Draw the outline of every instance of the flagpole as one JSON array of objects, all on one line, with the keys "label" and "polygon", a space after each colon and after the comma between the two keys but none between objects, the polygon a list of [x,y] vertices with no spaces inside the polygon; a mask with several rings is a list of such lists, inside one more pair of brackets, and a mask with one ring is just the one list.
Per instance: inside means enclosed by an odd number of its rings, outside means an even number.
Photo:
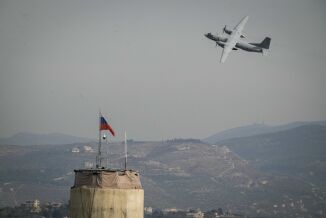
[{"label": "flagpole", "polygon": [[[102,136],[101,131],[104,130],[109,130],[112,135],[115,136],[115,133],[113,129],[107,122],[103,116],[102,115],[100,110],[99,113],[99,138],[98,149],[98,153],[96,163],[96,168],[105,168],[102,165],[102,151],[101,149],[102,145],[101,140],[102,140]],[[107,152],[109,149],[108,147]],[[105,137],[103,138],[104,140],[105,138]]]},{"label": "flagpole", "polygon": [[125,172],[127,169],[127,135],[125,130],[125,137],[124,141],[125,147]]},{"label": "flagpole", "polygon": [[101,111],[99,111],[99,138],[98,151],[97,166],[97,168],[101,168]]}]

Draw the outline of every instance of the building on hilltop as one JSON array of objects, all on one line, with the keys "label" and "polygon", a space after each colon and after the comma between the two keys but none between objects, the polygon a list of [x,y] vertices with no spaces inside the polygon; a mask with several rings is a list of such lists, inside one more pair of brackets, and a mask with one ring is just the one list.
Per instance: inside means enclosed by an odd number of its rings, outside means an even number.
[{"label": "building on hilltop", "polygon": [[37,199],[36,199],[32,201],[26,201],[25,203],[21,204],[21,207],[24,208],[33,213],[40,213],[41,211],[40,201]]},{"label": "building on hilltop", "polygon": [[94,153],[95,152],[93,148],[89,145],[85,145],[84,148],[84,152],[87,153]]},{"label": "building on hilltop", "polygon": [[145,214],[152,215],[153,211],[153,208],[151,207],[145,207],[144,210]]},{"label": "building on hilltop", "polygon": [[80,151],[80,149],[76,147],[72,149],[71,152],[74,153],[79,153]]},{"label": "building on hilltop", "polygon": [[186,215],[187,218],[189,217],[190,218],[204,218],[204,213],[202,211],[198,210],[191,210],[187,212]]}]

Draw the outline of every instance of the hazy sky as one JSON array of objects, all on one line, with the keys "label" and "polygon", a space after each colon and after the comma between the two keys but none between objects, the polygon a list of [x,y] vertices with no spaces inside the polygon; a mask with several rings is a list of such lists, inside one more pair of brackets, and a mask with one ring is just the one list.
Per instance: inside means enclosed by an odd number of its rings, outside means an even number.
[{"label": "hazy sky", "polygon": [[[263,0],[169,1],[100,1],[0,0],[0,137],[7,137],[19,132],[51,133],[55,132],[97,138],[98,110],[102,110],[118,134],[116,139],[121,140],[125,128],[130,137],[136,139],[165,139],[177,137],[202,138],[227,128],[264,121],[269,124],[278,124],[301,120],[326,120],[326,2],[322,0]],[[222,48],[216,48],[214,43],[203,36],[206,32],[221,33],[225,24],[232,28],[246,15],[251,16],[244,30],[248,41],[259,42],[266,36],[272,37],[271,50],[268,56],[241,51],[231,52],[225,64],[219,63]]]}]

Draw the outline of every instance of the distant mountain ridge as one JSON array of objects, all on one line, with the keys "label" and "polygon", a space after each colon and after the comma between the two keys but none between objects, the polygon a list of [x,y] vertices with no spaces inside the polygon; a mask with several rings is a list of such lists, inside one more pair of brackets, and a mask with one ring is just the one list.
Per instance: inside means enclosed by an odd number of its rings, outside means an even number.
[{"label": "distant mountain ridge", "polygon": [[233,128],[229,129],[215,134],[206,138],[202,139],[202,141],[213,144],[218,142],[221,141],[233,138],[237,138],[251,136],[263,134],[276,132],[290,129],[306,125],[313,124],[321,125],[326,126],[326,121],[297,121],[299,122],[295,122],[282,125],[278,125],[274,126],[262,124],[254,124]]},{"label": "distant mountain ridge", "polygon": [[[179,139],[163,141],[141,142],[128,141],[128,168],[138,170],[141,174],[141,179],[145,192],[145,205],[155,208],[200,208],[206,210],[219,207],[245,214],[251,217],[323,217],[326,206],[326,126],[322,125],[310,124],[282,131],[246,137],[229,139],[212,145],[193,139]],[[95,161],[95,153],[85,152],[83,143],[65,145],[23,146],[0,145],[0,207],[26,201],[36,197],[42,201],[68,201],[70,188],[74,181],[73,169],[78,169]],[[113,169],[121,169],[124,165],[124,147],[122,142],[108,144],[110,151],[107,163]],[[80,153],[71,153],[72,148],[80,148]],[[94,148],[98,145],[94,143],[87,144]]]},{"label": "distant mountain ridge", "polygon": [[82,137],[78,137],[64,134],[60,133],[38,134],[25,132],[23,133],[18,133],[10,137],[6,138],[0,138],[0,145],[51,145],[66,144],[79,143],[83,142],[84,143],[92,141],[92,139],[90,139]]},{"label": "distant mountain ridge", "polygon": [[326,125],[309,124],[282,131],[232,139],[221,141],[218,144],[227,146],[234,152],[251,163],[257,168],[265,172],[276,172],[281,174],[294,175],[319,186],[326,187],[326,172],[325,168],[326,164]]}]

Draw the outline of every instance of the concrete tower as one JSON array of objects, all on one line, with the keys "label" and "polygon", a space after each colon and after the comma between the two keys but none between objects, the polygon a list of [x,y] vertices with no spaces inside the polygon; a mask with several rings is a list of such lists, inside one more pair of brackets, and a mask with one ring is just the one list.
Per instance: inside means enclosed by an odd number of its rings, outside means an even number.
[{"label": "concrete tower", "polygon": [[[87,169],[75,170],[75,181],[73,186],[70,191],[70,200],[69,217],[72,218],[144,218],[144,192],[140,180],[140,176],[137,171],[127,170],[127,137],[125,132],[125,166],[124,170],[114,170],[102,167],[102,158],[101,143],[102,135],[101,131],[108,130],[115,137],[115,132],[100,112],[99,115],[99,136],[98,153],[96,157],[96,169]],[[103,134],[103,140],[107,140],[106,136]]]},{"label": "concrete tower", "polygon": [[75,180],[74,185],[71,189],[70,194],[70,202],[69,217],[72,218],[144,218],[144,192],[140,180],[140,176],[138,172],[130,170],[91,169],[83,169],[81,170],[75,170]]}]

